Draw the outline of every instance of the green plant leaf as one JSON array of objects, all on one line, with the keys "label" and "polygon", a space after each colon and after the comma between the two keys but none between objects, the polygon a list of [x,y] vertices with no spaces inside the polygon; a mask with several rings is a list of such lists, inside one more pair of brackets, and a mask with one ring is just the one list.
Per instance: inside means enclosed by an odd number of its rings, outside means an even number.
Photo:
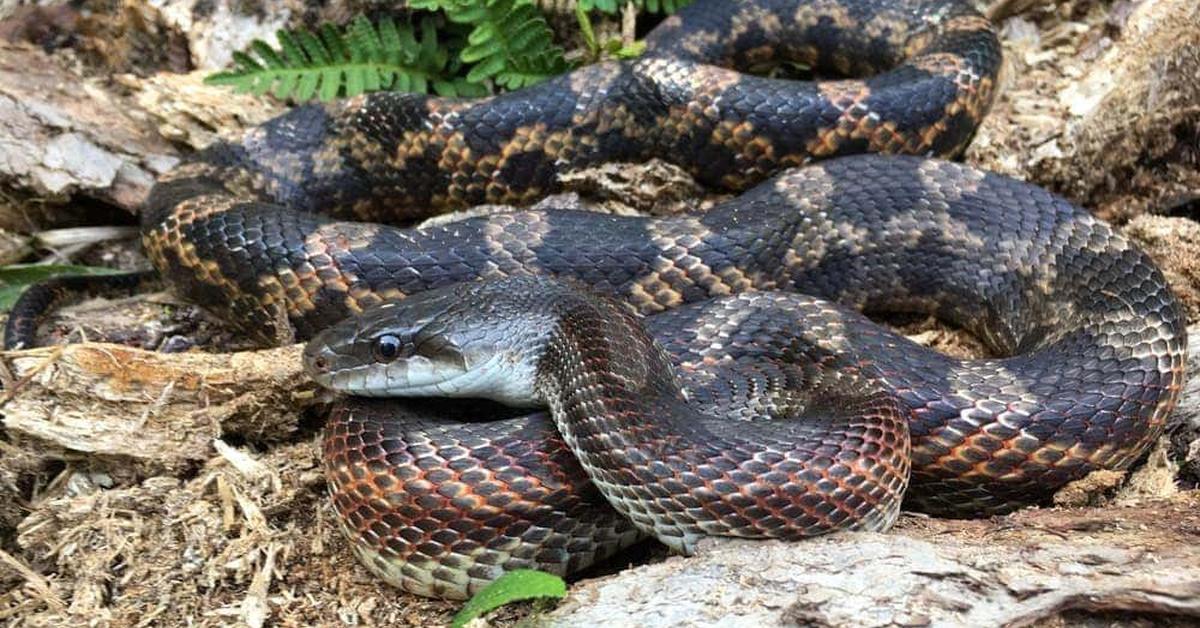
[{"label": "green plant leaf", "polygon": [[480,83],[500,72],[506,67],[505,59],[499,56],[495,56],[486,59],[485,61],[473,66],[467,76],[468,81],[474,83]]},{"label": "green plant leaf", "polygon": [[54,277],[74,275],[97,275],[116,274],[124,271],[108,268],[73,265],[25,264],[14,264],[0,267],[0,312],[7,312],[12,306],[20,295],[28,286]]},{"label": "green plant leaf", "polygon": [[590,19],[580,3],[576,3],[575,14],[586,46],[593,57],[599,56],[599,46]]},{"label": "green plant leaf", "polygon": [[[281,98],[326,100],[386,89],[454,96],[485,96],[498,86],[513,89],[535,84],[572,68],[535,0],[408,0],[408,8],[416,11],[410,22],[398,23],[388,16],[374,22],[360,15],[343,28],[323,23],[315,30],[281,30],[276,33],[277,49],[257,39],[243,51],[235,52],[233,67],[206,77],[206,83],[230,86],[239,91],[257,94],[270,92]],[[585,12],[577,13],[595,58],[598,45]],[[617,1],[608,0],[615,11]]]},{"label": "green plant leaf", "polygon": [[374,23],[359,15],[343,30],[326,23],[318,29],[319,35],[305,30],[281,30],[277,32],[278,50],[257,39],[244,51],[235,52],[233,68],[207,76],[205,83],[230,86],[238,91],[260,94],[270,91],[280,98],[294,98],[301,101],[315,97],[326,100],[384,89],[427,92],[431,83],[450,85],[463,81],[449,62],[450,56],[438,43],[438,34],[434,16],[425,16],[420,20],[420,37],[411,23],[398,24],[389,17]]},{"label": "green plant leaf", "polygon": [[628,45],[623,45],[617,39],[618,46],[610,53],[615,57],[619,59],[626,59],[635,58],[642,55],[646,48],[646,43],[640,40],[635,41]]},{"label": "green plant leaf", "polygon": [[577,6],[586,11],[596,10],[604,13],[613,14],[618,13],[625,4],[632,2],[638,9],[654,13],[664,13],[669,14],[677,11],[692,2],[692,0],[578,0]]},{"label": "green plant leaf", "polygon": [[566,586],[561,577],[535,570],[514,570],[504,574],[474,595],[452,619],[451,628],[460,628],[472,620],[494,609],[512,602],[535,598],[563,598],[566,594]]}]

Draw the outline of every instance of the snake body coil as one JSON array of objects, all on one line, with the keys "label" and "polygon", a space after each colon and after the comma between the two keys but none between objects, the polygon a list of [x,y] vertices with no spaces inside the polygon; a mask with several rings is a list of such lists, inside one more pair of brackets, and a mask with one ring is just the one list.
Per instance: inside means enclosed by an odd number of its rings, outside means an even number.
[{"label": "snake body coil", "polygon": [[[702,182],[741,190],[774,173],[821,158],[868,151],[950,155],[962,150],[990,103],[1001,52],[989,22],[955,0],[805,0],[760,2],[697,2],[650,33],[645,58],[590,66],[524,90],[483,100],[448,100],[408,94],[370,94],[330,107],[302,106],[248,133],[241,143],[216,145],[159,180],[143,215],[143,242],[155,266],[173,283],[264,340],[277,341],[279,321],[288,319],[301,339],[368,305],[473,275],[433,247],[417,260],[388,252],[396,233],[371,224],[331,222],[328,216],[362,220],[394,221],[481,203],[524,203],[557,189],[557,174],[602,162],[660,157],[687,168]],[[754,77],[708,63],[739,67],[788,59],[828,74],[882,72],[870,78],[810,83]],[[484,264],[489,252],[480,249],[473,263]]]},{"label": "snake body coil", "polygon": [[[485,315],[494,303],[525,324],[510,335],[543,338],[518,377],[488,381],[496,399],[549,404],[562,438],[544,415],[485,425],[465,423],[380,401],[348,401],[331,416],[325,444],[328,473],[343,525],[366,563],[393,583],[420,594],[463,597],[509,567],[534,566],[563,573],[580,568],[649,532],[684,550],[699,533],[797,537],[837,528],[889,526],[908,480],[908,502],[935,513],[976,516],[1045,501],[1060,486],[1097,468],[1127,468],[1160,433],[1182,383],[1185,346],[1184,319],[1161,274],[1142,252],[1083,211],[1033,186],[935,159],[848,155],[867,152],[953,156],[966,145],[992,100],[1001,49],[989,22],[958,0],[699,0],[649,33],[643,59],[593,65],[525,90],[477,101],[375,93],[328,107],[301,106],[231,142],[207,149],[159,180],[143,213],[143,243],[157,270],[176,288],[265,341],[310,337],[348,315],[412,294],[396,311],[411,313],[456,293]],[[496,214],[413,230],[348,220],[398,221],[479,203],[526,203],[558,188],[557,175],[596,163],[654,157],[678,163],[706,184],[748,192],[703,214],[661,218],[619,217],[553,209]],[[916,346],[849,310],[927,312],[972,330],[1002,358],[961,362]],[[342,345],[367,333],[349,322],[312,343],[309,363],[319,380],[343,389],[376,394],[378,359]],[[490,377],[443,335],[394,364]],[[6,331],[6,346],[29,344],[41,312],[57,293],[52,284],[15,306]],[[869,78],[808,82],[753,77],[736,70],[782,60],[808,65],[819,75],[873,75]],[[534,304],[579,306],[552,320],[530,318],[500,293],[481,299],[491,285],[539,289]],[[674,433],[694,416],[727,415],[785,420],[752,428],[709,425]],[[535,275],[568,279],[603,297],[532,278],[454,288],[461,282]],[[406,393],[477,390],[455,376]],[[646,332],[612,298],[647,316]],[[418,344],[405,336],[393,349],[415,351]],[[610,349],[634,337],[629,356]],[[652,394],[629,395],[632,379]]]},{"label": "snake body coil", "polygon": [[827,354],[801,336],[791,323],[807,324],[822,314],[873,324],[801,294],[753,293],[686,306],[648,320],[648,331],[625,306],[546,278],[532,276],[458,284],[382,305],[318,335],[306,348],[306,360],[318,382],[357,394],[483,396],[523,405],[550,405],[553,423],[542,414],[477,425],[445,416],[446,408],[432,409],[358,400],[338,408],[324,440],[335,504],[363,562],[394,584],[427,595],[462,596],[510,568],[533,567],[560,573],[579,569],[650,533],[675,549],[689,553],[701,535],[796,539],[840,529],[884,530],[895,521],[909,476],[908,410],[872,379],[860,375],[855,353]]},{"label": "snake body coil", "polygon": [[[569,211],[517,212],[404,233],[405,242],[388,241],[398,249],[450,251],[460,261],[484,242],[504,243],[483,278],[537,273],[577,280],[636,306],[683,376],[690,398],[716,415],[739,415],[756,397],[785,394],[796,387],[788,378],[721,375],[699,380],[685,370],[732,360],[786,369],[797,363],[822,365],[875,378],[907,410],[912,446],[908,504],[934,514],[978,517],[1046,501],[1057,489],[1097,468],[1128,468],[1160,434],[1182,384],[1186,339],[1181,309],[1149,257],[1081,209],[1028,184],[954,164],[910,157],[859,156],[832,160],[787,173],[697,217],[628,218]],[[568,466],[543,462],[566,457],[546,421],[463,427],[462,422],[387,421],[388,406],[362,401],[333,416],[325,445],[335,500],[360,554],[392,583],[426,595],[463,596],[506,568],[529,566],[563,572],[613,549],[630,531],[607,526],[601,536],[609,546],[566,549],[579,520],[528,496],[584,483]],[[492,307],[452,285],[376,309],[327,331],[310,343],[308,363],[318,382],[357,394],[448,395],[477,378],[510,382],[477,367],[466,378],[413,390],[408,360],[389,371],[371,351],[380,334],[398,336],[402,347],[421,344],[445,374],[477,363],[426,323],[427,302],[466,301],[486,320]],[[969,329],[1002,358],[963,361],[920,347],[846,309],[926,312]],[[611,418],[607,401],[628,399],[616,381],[575,391],[592,404],[594,429],[665,420],[662,407],[627,403]],[[643,485],[670,504],[685,481],[647,472],[621,486]],[[636,344],[594,326],[574,331],[577,341],[633,352]],[[775,522],[787,505],[755,502],[757,518]],[[526,337],[553,323],[515,325],[496,337]],[[461,530],[432,524],[452,512],[469,523]],[[860,517],[821,522],[825,530],[867,524]],[[467,387],[465,391],[507,400],[506,393]],[[698,517],[681,497],[670,510]],[[667,441],[647,426],[651,451]],[[535,448],[524,441],[539,431],[549,440]],[[606,370],[607,360],[581,360],[594,371]],[[675,437],[710,451],[686,431]],[[645,517],[632,516],[645,531],[658,531]],[[699,517],[691,533],[700,533],[710,521]],[[884,477],[878,488],[887,496],[894,487]],[[886,512],[887,498],[866,502]],[[792,416],[763,409],[754,416]],[[507,449],[519,442],[524,454]]]}]

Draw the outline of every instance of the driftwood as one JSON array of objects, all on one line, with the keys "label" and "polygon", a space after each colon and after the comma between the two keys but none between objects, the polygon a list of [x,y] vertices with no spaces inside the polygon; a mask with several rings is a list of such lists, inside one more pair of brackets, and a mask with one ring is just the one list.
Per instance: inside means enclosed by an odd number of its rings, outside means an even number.
[{"label": "driftwood", "polygon": [[42,197],[62,198],[79,193],[136,213],[157,176],[177,164],[176,150],[168,141],[183,142],[197,149],[213,141],[219,133],[235,135],[241,128],[262,122],[283,110],[280,106],[250,96],[231,94],[228,89],[202,85],[203,71],[185,75],[162,74],[145,80],[128,74],[116,77],[124,90],[114,89],[111,84],[80,76],[76,70],[30,46],[0,42],[0,147],[0,182]]}]

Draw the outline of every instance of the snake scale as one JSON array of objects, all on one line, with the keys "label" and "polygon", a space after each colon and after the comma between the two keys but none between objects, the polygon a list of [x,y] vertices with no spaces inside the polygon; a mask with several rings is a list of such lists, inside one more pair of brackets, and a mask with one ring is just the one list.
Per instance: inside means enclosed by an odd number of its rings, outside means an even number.
[{"label": "snake scale", "polygon": [[[472,395],[551,410],[486,423],[481,405],[351,398],[334,406],[324,444],[327,473],[341,524],[364,564],[393,584],[420,594],[463,598],[508,569],[528,566],[569,574],[649,534],[686,553],[706,533],[796,539],[837,529],[886,529],[904,502],[932,513],[972,517],[1045,502],[1057,488],[1098,468],[1128,468],[1160,433],[1181,389],[1186,341],[1181,309],[1147,255],[1084,211],[1034,186],[945,161],[965,148],[993,99],[1001,48],[990,23],[959,0],[698,0],[651,31],[640,59],[596,64],[523,90],[476,101],[375,93],[328,106],[302,105],[230,142],[217,143],[162,177],[143,211],[143,243],[157,271],[180,291],[264,341],[318,336],[305,351],[308,368],[323,385],[365,395]],[[704,212],[659,218],[611,216],[556,208],[511,211],[409,230],[384,224],[482,203],[525,204],[559,189],[557,175],[598,163],[653,158],[675,162],[708,186],[745,192]],[[965,327],[1002,357],[960,361],[921,347],[865,319],[859,312],[924,312]],[[42,314],[71,283],[59,281],[28,292],[9,317],[5,343],[28,346]],[[763,78],[742,71],[782,61],[807,66],[818,76],[868,77],[810,81]]]}]

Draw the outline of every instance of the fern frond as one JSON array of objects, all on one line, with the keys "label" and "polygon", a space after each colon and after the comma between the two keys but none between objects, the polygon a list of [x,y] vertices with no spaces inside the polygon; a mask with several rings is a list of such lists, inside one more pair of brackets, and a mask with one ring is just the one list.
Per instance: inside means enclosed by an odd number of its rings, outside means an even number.
[{"label": "fern frond", "polygon": [[[431,92],[446,96],[480,96],[496,88],[517,89],[540,82],[572,68],[562,47],[558,45],[541,9],[549,0],[407,0],[409,9],[428,12],[414,25],[385,18],[373,24],[361,15],[342,29],[326,23],[315,33],[305,30],[282,30],[277,33],[278,48],[256,39],[246,51],[234,53],[234,68],[207,77],[206,82],[257,94],[272,92],[279,97],[305,100],[315,97],[325,100],[379,90]],[[564,0],[574,6],[582,28],[587,26],[586,11],[617,12],[629,2],[644,10],[672,12],[692,0]],[[587,41],[592,61],[606,55],[619,58],[635,56],[641,51],[639,44],[625,45],[615,41],[597,42],[590,32]]]},{"label": "fern frond", "polygon": [[554,42],[553,33],[542,14],[531,0],[410,0],[409,6],[416,9],[442,10],[451,22],[471,26],[465,47],[458,54],[462,62],[471,66],[466,78],[470,83],[481,83],[490,80],[505,88],[516,89],[539,82],[570,69],[563,49]]},{"label": "fern frond", "polygon": [[421,19],[419,36],[412,25],[385,18],[374,24],[360,15],[341,32],[330,24],[323,25],[318,35],[306,30],[280,30],[277,34],[278,50],[259,40],[254,40],[247,53],[234,53],[234,68],[206,77],[206,83],[231,86],[239,91],[262,94],[269,91],[282,98],[331,100],[340,96],[354,96],[365,92],[392,89],[403,91],[427,92],[431,88],[440,95],[476,95],[486,90],[468,84],[466,79],[454,76],[456,68],[448,68],[448,55],[438,42],[438,31],[432,15]]},{"label": "fern frond", "polygon": [[577,0],[579,7],[586,11],[598,11],[609,14],[619,13],[624,5],[631,2],[640,10],[652,13],[658,13],[671,14],[691,3],[692,0]]}]

